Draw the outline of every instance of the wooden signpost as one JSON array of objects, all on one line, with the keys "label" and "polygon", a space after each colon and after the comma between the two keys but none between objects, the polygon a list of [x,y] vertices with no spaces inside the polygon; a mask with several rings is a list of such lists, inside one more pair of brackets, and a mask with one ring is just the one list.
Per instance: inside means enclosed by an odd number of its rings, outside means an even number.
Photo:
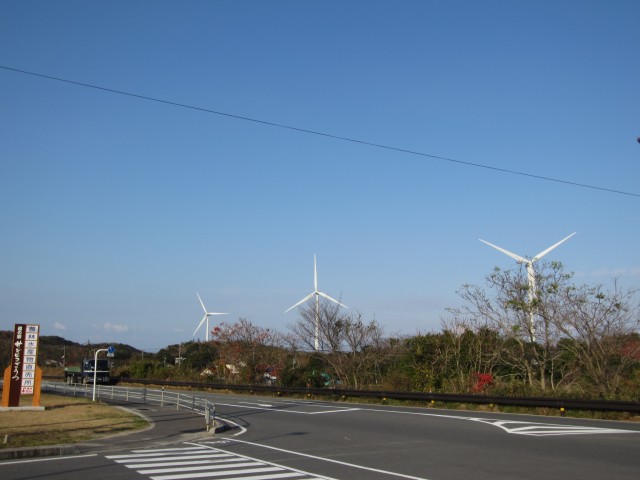
[{"label": "wooden signpost", "polygon": [[33,395],[32,407],[40,407],[40,400],[42,373],[41,368],[37,366],[37,356],[40,326],[36,324],[15,324],[11,357],[11,365],[4,370],[4,384],[2,398],[2,407],[19,407],[21,395]]}]

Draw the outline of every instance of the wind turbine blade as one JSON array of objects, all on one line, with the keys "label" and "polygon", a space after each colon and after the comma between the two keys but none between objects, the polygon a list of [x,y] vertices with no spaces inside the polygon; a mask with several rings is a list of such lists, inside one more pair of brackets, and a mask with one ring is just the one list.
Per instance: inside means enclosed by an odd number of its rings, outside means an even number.
[{"label": "wind turbine blade", "polygon": [[209,316],[216,315],[226,315],[230,313],[222,313],[214,312],[210,312],[206,314]]},{"label": "wind turbine blade", "polygon": [[312,293],[308,295],[301,300],[297,303],[285,311],[284,313],[286,313],[296,307],[307,301],[311,298],[313,297],[313,295],[317,292],[312,292]]},{"label": "wind turbine blade", "polygon": [[200,303],[204,312],[207,313],[207,311],[203,302],[198,292],[196,292]]},{"label": "wind turbine blade", "polygon": [[350,308],[326,294],[318,291],[317,293],[321,296],[341,306],[345,308]]},{"label": "wind turbine blade", "polygon": [[316,256],[314,253],[314,291],[317,291],[318,287],[317,274],[317,265]]},{"label": "wind turbine blade", "polygon": [[547,249],[533,257],[532,262],[534,262],[542,257],[551,251],[570,238],[578,232],[574,232],[562,240]]},{"label": "wind turbine blade", "polygon": [[195,335],[199,329],[203,324],[207,318],[207,314],[205,314],[201,321],[198,325],[193,334],[194,337]]},{"label": "wind turbine blade", "polygon": [[498,250],[514,259],[519,262],[526,263],[524,264],[529,263],[529,262],[530,261],[525,258],[513,253],[506,250],[481,239],[478,239],[482,242]]}]

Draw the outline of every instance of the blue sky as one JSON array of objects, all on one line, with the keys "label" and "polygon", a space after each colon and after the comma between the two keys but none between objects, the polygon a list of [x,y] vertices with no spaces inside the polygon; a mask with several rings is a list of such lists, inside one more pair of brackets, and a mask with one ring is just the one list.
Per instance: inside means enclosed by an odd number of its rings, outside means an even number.
[{"label": "blue sky", "polygon": [[313,289],[313,254],[318,254],[319,288],[393,332],[409,334],[439,329],[446,307],[458,305],[456,291],[465,283],[480,284],[493,267],[514,268],[515,262],[478,241],[478,237],[519,254],[533,256],[576,230],[577,234],[546,258],[562,261],[578,283],[640,286],[640,143],[639,1],[563,1],[519,2],[351,1],[31,2],[5,1],[0,4],[0,66],[7,67],[230,114],[482,165],[631,193],[627,195],[543,180],[310,134],[69,84],[0,68],[0,328],[10,330],[14,323],[40,322],[43,333],[81,341],[124,342],[149,351],[190,339],[202,315],[196,290],[210,309],[283,331],[296,320],[296,312],[282,313]]}]

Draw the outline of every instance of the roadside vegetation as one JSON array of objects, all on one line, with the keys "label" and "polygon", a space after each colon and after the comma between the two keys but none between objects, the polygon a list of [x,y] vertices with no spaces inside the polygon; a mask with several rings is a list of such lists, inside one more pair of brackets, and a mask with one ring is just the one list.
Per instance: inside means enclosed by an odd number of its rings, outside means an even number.
[{"label": "roadside vegetation", "polygon": [[[148,422],[139,416],[114,407],[80,398],[43,394],[40,401],[45,410],[41,411],[6,411],[0,413],[0,448],[13,448],[76,443],[141,429],[148,426]],[[29,407],[31,398],[23,396],[21,404]]]},{"label": "roadside vegetation", "polygon": [[[458,292],[461,302],[442,317],[440,331],[423,332],[408,336],[388,331],[379,323],[328,302],[321,302],[317,320],[313,303],[300,308],[297,320],[284,333],[263,327],[243,318],[214,325],[209,342],[188,342],[169,346],[154,354],[143,353],[127,346],[116,346],[117,355],[113,362],[112,377],[235,384],[261,384],[289,387],[307,387],[452,393],[473,393],[500,396],[529,396],[640,401],[640,312],[637,288],[621,288],[615,281],[610,287],[578,285],[559,262],[539,262],[534,295],[530,295],[527,273],[524,267],[508,270],[496,269],[486,276],[484,285],[463,285]],[[58,345],[56,350],[43,348],[50,359],[64,348],[66,353],[81,347],[76,345]],[[45,367],[45,375],[62,375],[62,367]],[[102,345],[84,346],[86,356]],[[317,321],[319,349],[314,351]],[[83,356],[76,350],[77,359]]]},{"label": "roadside vegetation", "polygon": [[527,269],[504,270],[496,269],[486,277],[484,286],[463,285],[459,291],[461,306],[449,309],[441,321],[441,330],[408,336],[389,333],[375,320],[365,320],[360,313],[347,311],[329,302],[320,304],[318,319],[319,351],[315,351],[316,312],[313,304],[302,308],[296,321],[286,334],[261,327],[243,318],[231,323],[221,323],[213,328],[211,342],[191,342],[162,349],[153,358],[137,359],[122,366],[119,373],[136,378],[243,384],[267,384],[291,387],[312,387],[452,393],[472,393],[508,396],[533,396],[640,401],[640,312],[636,289],[622,289],[614,282],[612,287],[577,285],[559,262],[540,263],[536,281],[537,289],[534,302],[529,301]]}]

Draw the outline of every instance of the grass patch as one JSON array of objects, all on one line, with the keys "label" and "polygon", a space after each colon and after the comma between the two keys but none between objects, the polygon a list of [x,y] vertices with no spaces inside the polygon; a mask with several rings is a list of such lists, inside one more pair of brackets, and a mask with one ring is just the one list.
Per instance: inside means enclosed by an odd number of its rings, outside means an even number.
[{"label": "grass patch", "polygon": [[[99,402],[93,402],[87,399],[46,394],[42,394],[41,405],[45,407],[45,411],[12,411],[0,412],[0,448],[12,448],[76,443],[112,435],[123,432],[142,429],[147,426],[148,422],[139,416]],[[32,398],[28,397],[28,402],[21,402],[21,406],[30,406]]]}]

